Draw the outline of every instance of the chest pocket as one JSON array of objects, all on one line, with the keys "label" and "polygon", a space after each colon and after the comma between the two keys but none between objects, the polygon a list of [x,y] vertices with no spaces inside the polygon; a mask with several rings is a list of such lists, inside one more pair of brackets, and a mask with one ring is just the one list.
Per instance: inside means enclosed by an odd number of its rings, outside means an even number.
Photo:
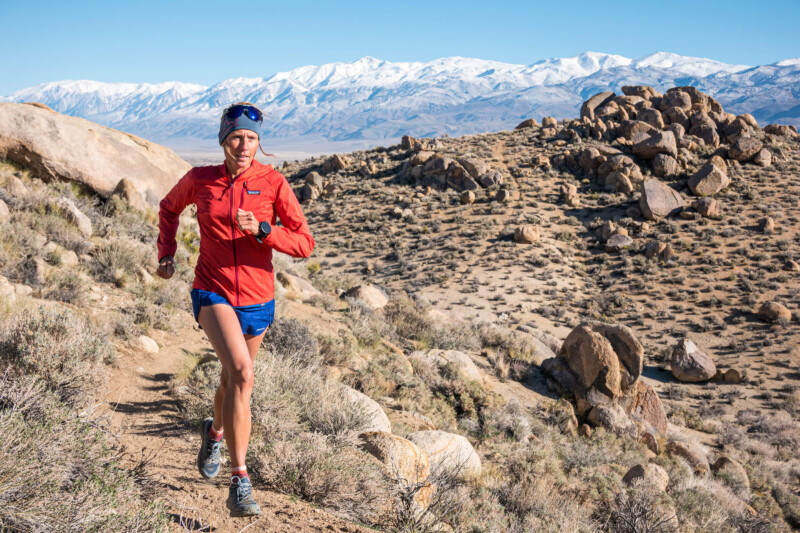
[{"label": "chest pocket", "polygon": [[242,187],[241,194],[240,205],[243,210],[253,212],[256,217],[259,221],[271,221],[274,211],[274,202],[267,189],[267,185],[262,179],[249,182],[245,182]]}]

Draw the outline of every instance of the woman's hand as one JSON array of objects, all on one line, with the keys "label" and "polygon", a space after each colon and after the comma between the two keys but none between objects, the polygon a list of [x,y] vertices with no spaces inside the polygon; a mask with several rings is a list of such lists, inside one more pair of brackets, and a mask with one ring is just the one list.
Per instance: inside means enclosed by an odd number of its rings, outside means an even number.
[{"label": "woman's hand", "polygon": [[160,260],[158,270],[157,268],[156,274],[160,277],[164,279],[169,279],[173,276],[174,272],[174,260],[173,256],[169,255],[164,257]]},{"label": "woman's hand", "polygon": [[240,229],[254,235],[257,235],[259,231],[259,222],[253,213],[239,209],[238,210],[236,216],[236,220]]}]

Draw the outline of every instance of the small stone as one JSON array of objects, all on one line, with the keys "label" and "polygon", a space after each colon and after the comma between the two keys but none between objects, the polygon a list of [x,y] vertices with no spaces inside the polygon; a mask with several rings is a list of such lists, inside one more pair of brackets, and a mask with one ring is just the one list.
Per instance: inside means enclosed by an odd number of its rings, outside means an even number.
[{"label": "small stone", "polygon": [[606,251],[611,252],[618,252],[626,248],[630,247],[633,243],[633,239],[626,235],[618,234],[612,236],[606,243],[605,247]]},{"label": "small stone", "polygon": [[144,335],[140,335],[137,339],[137,343],[139,348],[146,353],[153,354],[157,354],[159,351],[159,347],[156,341],[149,337]]},{"label": "small stone", "polygon": [[514,241],[523,244],[531,244],[538,241],[540,236],[539,228],[531,225],[523,225],[515,229],[514,236]]},{"label": "small stone", "polygon": [[775,230],[775,224],[774,220],[770,217],[766,217],[758,221],[758,231],[765,234],[772,234]]},{"label": "small stone", "polygon": [[495,196],[495,200],[499,202],[506,202],[520,199],[520,195],[519,191],[515,190],[505,189],[500,189]]},{"label": "small stone", "polygon": [[697,200],[692,203],[692,207],[702,216],[708,218],[719,216],[720,213],[718,203],[715,199],[709,197],[705,197]]}]

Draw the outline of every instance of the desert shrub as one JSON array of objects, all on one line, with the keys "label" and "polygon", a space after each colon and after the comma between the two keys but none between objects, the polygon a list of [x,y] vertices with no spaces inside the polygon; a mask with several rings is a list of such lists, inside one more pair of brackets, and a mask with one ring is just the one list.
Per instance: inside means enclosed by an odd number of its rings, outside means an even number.
[{"label": "desert shrub", "polygon": [[614,501],[610,515],[610,531],[617,533],[668,533],[676,530],[677,522],[676,513],[673,508],[669,496],[658,488],[644,482],[638,482],[631,487],[621,491]]},{"label": "desert shrub", "polygon": [[16,378],[7,375],[0,379],[0,434],[4,435],[0,451],[0,531],[59,532],[91,531],[96,532],[168,531],[168,525],[165,510],[161,504],[147,502],[152,496],[123,465],[123,455],[110,448],[103,433],[79,419],[47,389],[45,383],[31,376]]},{"label": "desert shrub", "polygon": [[91,269],[98,280],[108,282],[113,282],[121,286],[129,282],[140,268],[149,264],[153,250],[127,239],[116,239],[99,245],[94,255],[95,259]]},{"label": "desert shrub", "polygon": [[264,347],[274,355],[283,360],[295,360],[299,363],[307,365],[319,363],[319,345],[315,337],[306,325],[295,319],[284,319],[278,318],[269,329],[264,340]]},{"label": "desert shrub", "polygon": [[24,310],[15,316],[2,318],[4,327],[0,331],[0,365],[10,365],[13,375],[32,374],[41,377],[45,383],[63,399],[79,405],[84,404],[107,378],[104,362],[112,357],[113,349],[108,339],[108,333],[100,330],[88,320],[67,310],[57,311],[43,308],[37,311]]},{"label": "desert shrub", "polygon": [[85,297],[88,284],[86,278],[79,273],[59,270],[55,272],[49,280],[49,286],[43,296],[48,299],[74,304],[78,304],[82,303]]}]

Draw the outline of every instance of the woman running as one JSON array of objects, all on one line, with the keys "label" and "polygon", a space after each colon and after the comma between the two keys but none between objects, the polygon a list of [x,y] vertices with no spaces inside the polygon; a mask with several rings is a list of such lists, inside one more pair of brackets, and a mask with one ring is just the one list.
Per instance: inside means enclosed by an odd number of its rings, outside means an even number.
[{"label": "woman running", "polygon": [[[186,206],[195,203],[200,231],[200,249],[191,296],[195,318],[206,334],[222,366],[220,384],[215,396],[213,418],[206,418],[201,425],[202,441],[196,464],[203,478],[214,478],[220,470],[220,447],[224,435],[231,460],[231,482],[227,504],[232,516],[248,516],[260,514],[260,508],[253,498],[252,489],[245,462],[251,431],[250,401],[254,378],[253,363],[264,335],[274,320],[274,274],[271,260],[273,249],[294,257],[309,257],[315,245],[307,223],[292,189],[283,175],[270,165],[262,165],[254,159],[259,147],[263,115],[253,104],[241,102],[225,109],[221,118],[218,140],[224,151],[225,163],[219,166],[194,167],[180,180],[160,203],[160,229],[158,241],[159,276],[168,280],[173,274],[179,216]],[[283,227],[275,226],[278,217]]]}]

